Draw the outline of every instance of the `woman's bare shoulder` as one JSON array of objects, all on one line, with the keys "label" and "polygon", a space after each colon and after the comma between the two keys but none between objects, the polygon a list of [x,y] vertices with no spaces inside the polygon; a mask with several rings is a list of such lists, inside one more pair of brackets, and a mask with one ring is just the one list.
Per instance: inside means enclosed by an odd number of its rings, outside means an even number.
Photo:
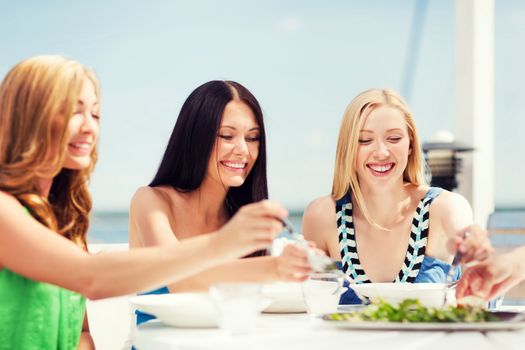
[{"label": "woman's bare shoulder", "polygon": [[16,205],[17,203],[20,205],[16,198],[12,195],[6,192],[2,191],[0,191],[0,201],[3,203],[9,203],[9,205]]},{"label": "woman's bare shoulder", "polygon": [[327,195],[316,199],[311,202],[307,207],[304,212],[303,219],[303,227],[306,226],[306,228],[313,227],[317,230],[324,228],[331,227],[335,224],[336,211],[335,210],[335,201],[331,195]]},{"label": "woman's bare shoulder", "polygon": [[473,219],[472,209],[469,203],[465,197],[458,193],[443,190],[439,196],[431,203],[430,210],[432,219],[431,224],[435,232],[436,227],[441,227],[444,235],[447,236],[452,236],[458,233],[472,223]]},{"label": "woman's bare shoulder", "polygon": [[452,192],[447,190],[443,190],[437,198],[433,202],[431,207],[434,212],[441,212],[446,213],[455,212],[459,210],[463,211],[465,210],[470,211],[471,207],[469,203],[466,198],[462,195],[458,193]]},{"label": "woman's bare shoulder", "polygon": [[327,195],[318,198],[314,200],[309,204],[305,210],[305,215],[311,215],[315,216],[320,215],[324,217],[326,214],[331,213],[335,214],[335,201],[331,195]]},{"label": "woman's bare shoulder", "polygon": [[143,186],[138,188],[132,198],[132,204],[140,205],[143,203],[148,203],[149,205],[154,204],[166,204],[170,202],[171,193],[169,188],[165,187],[157,187]]},{"label": "woman's bare shoulder", "polygon": [[137,189],[131,200],[130,207],[130,215],[134,220],[138,217],[148,216],[152,213],[157,213],[154,215],[171,215],[173,205],[173,201],[168,191],[165,187],[156,187],[144,186]]},{"label": "woman's bare shoulder", "polygon": [[[0,214],[4,214],[8,217],[12,217],[12,214],[19,213],[23,212],[25,210],[23,205],[11,194],[0,190],[0,206],[3,210],[0,210]],[[27,217],[24,214],[23,217]],[[31,216],[27,216],[28,219]]]}]

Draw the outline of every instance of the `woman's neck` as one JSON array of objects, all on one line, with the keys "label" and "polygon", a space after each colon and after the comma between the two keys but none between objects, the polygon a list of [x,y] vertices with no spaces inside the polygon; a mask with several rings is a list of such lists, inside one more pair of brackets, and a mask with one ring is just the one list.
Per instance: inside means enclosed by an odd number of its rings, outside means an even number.
[{"label": "woman's neck", "polygon": [[199,217],[203,219],[205,223],[210,224],[216,223],[223,224],[228,218],[228,211],[225,205],[225,200],[228,189],[223,186],[205,178],[203,182],[199,188],[187,194],[188,203],[192,211],[199,215]]},{"label": "woman's neck", "polygon": [[409,184],[401,184],[398,186],[393,186],[386,190],[382,188],[361,187],[363,197],[368,213],[373,221],[382,227],[387,228],[392,227],[401,222],[405,219],[408,213],[410,216],[411,200],[411,196],[408,188]]},{"label": "woman's neck", "polygon": [[42,178],[38,178],[36,181],[39,192],[42,196],[47,198],[49,195],[50,190],[52,185],[53,179]]}]

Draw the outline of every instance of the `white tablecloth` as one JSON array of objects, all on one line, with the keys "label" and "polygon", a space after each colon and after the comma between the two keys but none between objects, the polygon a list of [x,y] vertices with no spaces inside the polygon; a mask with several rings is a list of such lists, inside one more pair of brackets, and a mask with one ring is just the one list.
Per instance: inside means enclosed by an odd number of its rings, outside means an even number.
[{"label": "white tablecloth", "polygon": [[[134,341],[135,346],[140,350],[161,350],[165,349],[204,350],[214,349],[221,350],[247,350],[274,350],[278,349],[299,350],[320,349],[325,350],[342,348],[346,349],[381,350],[402,350],[419,349],[430,350],[473,349],[477,350],[492,349],[500,350],[515,349],[525,350],[525,330],[480,332],[476,331],[390,331],[372,330],[362,331],[334,328],[320,320],[313,319],[304,314],[263,314],[259,317],[257,328],[249,335],[232,336],[218,329],[188,329],[169,327],[157,321],[149,322],[138,327]],[[525,306],[511,308],[525,310]]]}]

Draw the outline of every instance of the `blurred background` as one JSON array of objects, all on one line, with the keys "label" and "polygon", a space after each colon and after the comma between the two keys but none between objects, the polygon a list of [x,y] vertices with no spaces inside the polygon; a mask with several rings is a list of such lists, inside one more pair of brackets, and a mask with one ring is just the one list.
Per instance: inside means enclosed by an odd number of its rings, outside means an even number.
[{"label": "blurred background", "polygon": [[[89,242],[127,242],[127,207],[135,190],[149,182],[156,170],[183,101],[199,85],[211,79],[228,79],[240,82],[254,93],[265,111],[268,140],[268,167],[271,198],[281,201],[293,214],[293,219],[299,226],[303,209],[312,199],[330,192],[338,129],[345,107],[356,94],[371,87],[387,87],[400,91],[410,105],[423,141],[429,141],[438,130],[457,133],[456,78],[459,74],[456,63],[456,0],[421,0],[327,1],[289,0],[244,1],[238,0],[146,1],[47,1],[28,0],[21,2],[0,1],[0,75],[4,76],[11,67],[21,60],[38,54],[62,54],[94,68],[102,84],[102,112],[99,162],[90,185],[95,203]],[[518,0],[494,1],[494,172],[493,177],[495,210],[502,215],[491,217],[493,227],[510,226],[504,245],[518,244],[524,235],[517,235],[512,227],[524,226],[525,187],[518,185],[525,168],[524,156],[525,102],[522,87],[525,76],[525,3]]]}]

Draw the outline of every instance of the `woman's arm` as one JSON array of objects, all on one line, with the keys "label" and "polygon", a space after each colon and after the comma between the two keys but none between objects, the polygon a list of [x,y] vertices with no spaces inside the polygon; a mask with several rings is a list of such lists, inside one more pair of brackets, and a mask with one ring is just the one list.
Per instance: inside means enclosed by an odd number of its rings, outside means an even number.
[{"label": "woman's arm", "polygon": [[437,199],[431,212],[431,226],[432,224],[432,219],[437,215],[444,233],[443,238],[448,241],[444,246],[447,250],[449,254],[460,250],[463,255],[461,262],[465,263],[474,260],[482,260],[488,257],[493,251],[487,232],[483,230],[472,229],[476,225],[472,225],[473,219],[472,208],[466,199],[459,194],[446,191]]},{"label": "woman's arm", "polygon": [[[217,282],[268,282],[280,280],[302,281],[310,270],[307,260],[306,252],[299,248],[295,247],[285,250],[280,257],[262,257],[234,260],[211,268],[169,285],[168,288],[173,292],[207,290],[209,286]],[[136,246],[146,247],[167,245],[186,242],[187,239],[180,241],[172,230],[170,223],[171,209],[163,198],[151,188],[140,188],[132,199],[130,214],[130,227],[129,231],[132,236]],[[205,253],[197,253],[202,260],[208,259]],[[253,226],[264,225],[264,219],[260,222],[254,221]],[[206,234],[199,237],[209,236]]]},{"label": "woman's arm", "polygon": [[461,236],[467,226],[468,227],[473,221],[472,208],[466,199],[461,194],[445,191],[435,200],[431,212],[431,221],[435,216],[435,214],[439,213],[439,220],[443,228],[445,235],[449,238]]},{"label": "woman's arm", "polygon": [[334,236],[334,230],[337,230],[335,206],[334,202],[331,196],[326,196],[317,199],[310,203],[304,212],[302,224],[302,229],[305,239],[314,242],[317,248],[323,251],[328,255],[332,255],[332,258],[339,259],[339,252],[331,252],[330,247],[339,243],[333,239],[337,239],[337,235]]},{"label": "woman's arm", "polygon": [[287,245],[280,256],[269,256],[243,259],[239,259],[216,266],[194,275],[186,279],[170,284],[168,287],[171,292],[200,291],[207,291],[212,284],[220,282],[253,282],[266,283],[278,281],[304,281],[311,270],[305,250],[295,245]]},{"label": "woman's arm", "polygon": [[78,348],[78,350],[93,350],[95,349],[95,345],[91,336],[88,321],[87,310],[86,310],[83,322],[82,329],[80,336]]},{"label": "woman's arm", "polygon": [[[0,269],[5,267],[28,278],[57,285],[80,293],[92,299],[121,295],[158,287],[181,279],[212,266],[266,247],[283,226],[273,218],[286,216],[287,212],[279,205],[273,202],[265,201],[241,209],[238,215],[216,233],[190,239],[181,243],[169,244],[162,247],[138,249],[126,252],[103,253],[92,255],[84,251],[73,243],[42,225],[29,215],[15,198],[0,191]],[[254,227],[251,222],[265,216],[265,225]]]}]

